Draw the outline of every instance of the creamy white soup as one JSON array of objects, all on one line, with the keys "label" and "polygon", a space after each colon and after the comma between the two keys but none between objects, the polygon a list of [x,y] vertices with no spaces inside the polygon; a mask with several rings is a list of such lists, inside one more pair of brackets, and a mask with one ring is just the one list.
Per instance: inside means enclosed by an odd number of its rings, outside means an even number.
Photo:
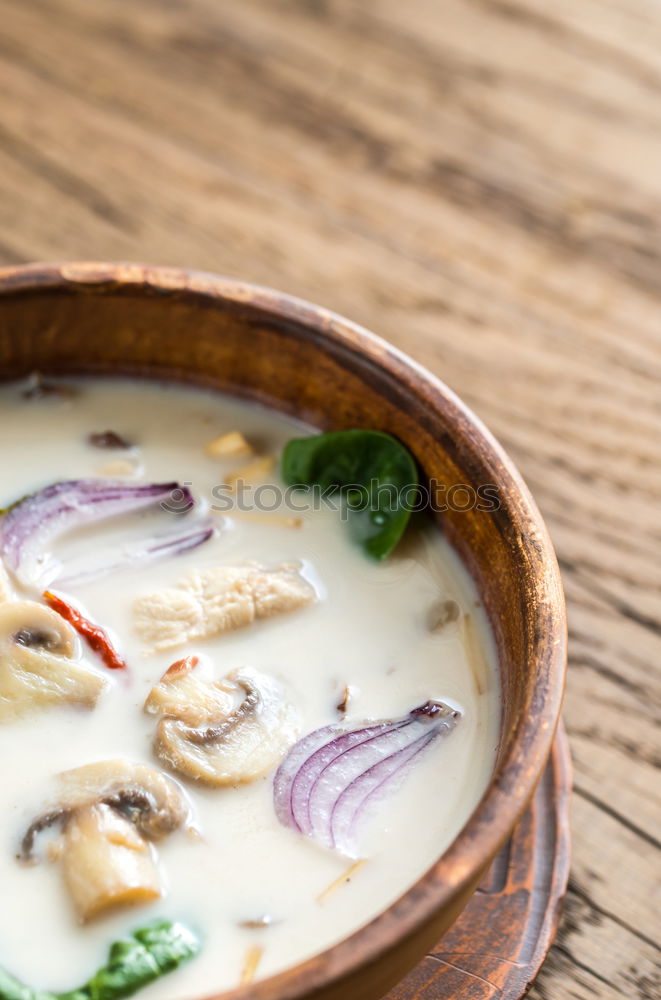
[{"label": "creamy white soup", "polygon": [[[368,557],[336,505],[313,504],[310,492],[285,493],[278,460],[287,441],[315,432],[275,412],[199,389],[126,380],[34,380],[0,387],[0,508],[57,483],[90,482],[90,503],[112,504],[104,485],[179,484],[125,515],[120,497],[113,515],[92,522],[58,511],[43,493],[33,511],[23,505],[4,515],[4,572],[0,580],[0,968],[33,988],[61,992],[79,987],[107,962],[110,945],[157,919],[181,924],[200,944],[196,955],[140,991],[145,1000],[194,998],[279,972],[336,943],[380,913],[424,873],[463,827],[486,787],[495,759],[499,725],[499,688],[493,643],[470,577],[436,527],[419,516],[387,559]],[[103,631],[124,667],[111,670],[100,646],[63,620],[71,607]],[[363,742],[349,778],[333,772],[332,741]],[[333,783],[358,779],[339,804]],[[89,503],[62,486],[67,505]],[[47,607],[46,590],[55,596],[41,618],[27,601]],[[303,763],[317,776],[313,795]],[[47,664],[35,680],[34,656]],[[408,714],[432,702],[433,713]]]}]

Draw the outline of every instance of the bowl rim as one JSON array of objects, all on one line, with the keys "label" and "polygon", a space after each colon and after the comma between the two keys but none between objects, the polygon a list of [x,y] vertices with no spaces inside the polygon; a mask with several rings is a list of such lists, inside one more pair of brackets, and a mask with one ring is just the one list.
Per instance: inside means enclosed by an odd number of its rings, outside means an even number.
[{"label": "bowl rim", "polygon": [[360,967],[378,962],[386,953],[434,917],[449,900],[475,884],[487,860],[496,854],[522,813],[545,767],[560,715],[566,671],[566,619],[564,597],[556,555],[539,510],[511,459],[478,417],[441,380],[403,352],[361,326],[328,309],[274,289],[199,270],[121,262],[75,262],[27,264],[0,268],[0,299],[15,294],[65,289],[81,295],[94,290],[109,294],[127,288],[138,294],[169,294],[251,307],[276,319],[305,327],[322,341],[330,341],[335,348],[370,361],[431,406],[442,408],[449,422],[471,430],[470,447],[474,451],[479,442],[480,459],[508,498],[508,518],[517,531],[534,599],[528,602],[538,674],[534,718],[519,717],[508,753],[503,760],[497,780],[492,777],[477,807],[449,847],[424,874],[384,911],[328,949],[261,981],[212,995],[217,1000],[298,1000],[345,978]]}]

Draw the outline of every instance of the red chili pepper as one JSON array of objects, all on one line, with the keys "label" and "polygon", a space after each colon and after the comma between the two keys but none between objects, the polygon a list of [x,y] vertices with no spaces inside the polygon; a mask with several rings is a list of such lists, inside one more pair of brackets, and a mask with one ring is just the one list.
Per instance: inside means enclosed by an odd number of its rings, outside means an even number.
[{"label": "red chili pepper", "polygon": [[106,667],[110,669],[125,669],[127,665],[125,661],[115,649],[105,631],[99,626],[92,623],[79,612],[60,597],[46,590],[43,596],[52,609],[62,616],[87,642],[91,648],[101,656]]}]

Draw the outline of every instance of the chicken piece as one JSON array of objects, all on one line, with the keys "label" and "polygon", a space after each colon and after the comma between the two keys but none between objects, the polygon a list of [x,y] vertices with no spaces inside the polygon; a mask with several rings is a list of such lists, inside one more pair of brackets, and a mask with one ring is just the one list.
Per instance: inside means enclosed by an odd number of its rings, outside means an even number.
[{"label": "chicken piece", "polygon": [[183,589],[165,588],[138,598],[134,604],[134,626],[142,640],[154,651],[158,651],[182,645],[192,638],[204,637],[207,632],[203,605],[194,595]]},{"label": "chicken piece", "polygon": [[26,863],[34,861],[35,841],[41,831],[59,823],[63,831],[61,845],[55,856],[61,862],[64,879],[81,920],[85,922],[105,910],[125,904],[148,901],[161,895],[161,880],[153,850],[148,841],[159,840],[190,822],[190,811],[187,801],[176,782],[154,768],[126,760],[110,760],[84,766],[59,775],[59,795],[53,804],[33,821],[23,837],[19,858]]},{"label": "chicken piece", "polygon": [[67,824],[62,855],[62,869],[65,882],[81,921],[86,922],[102,911],[122,905],[152,901],[162,894],[161,881],[151,845],[144,840],[129,821],[105,804],[96,804],[77,811]]},{"label": "chicken piece", "polygon": [[[175,664],[177,671],[167,679],[167,673],[147,699],[145,710],[164,714],[158,724],[154,744],[156,755],[174,770],[192,779],[215,787],[247,783],[264,774],[278,762],[297,737],[297,715],[286,699],[282,686],[275,679],[250,668],[235,671],[219,682],[205,682],[191,674],[196,665],[196,658],[189,658],[185,673]],[[167,702],[159,688],[169,688]],[[195,698],[192,707],[190,694],[193,689]],[[190,723],[195,716],[203,721]]]},{"label": "chicken piece", "polygon": [[294,610],[316,600],[315,589],[299,574],[297,565],[287,564],[270,570],[254,564],[230,566],[192,572],[172,588],[166,588],[138,598],[134,606],[134,624],[141,638],[155,651],[176,647],[192,640],[208,638],[249,625],[255,620]]},{"label": "chicken piece", "polygon": [[33,601],[9,601],[0,605],[0,723],[19,717],[34,709],[57,703],[66,703],[90,708],[94,706],[108,683],[102,675],[79,659],[79,645],[74,631],[62,617],[50,608]]}]

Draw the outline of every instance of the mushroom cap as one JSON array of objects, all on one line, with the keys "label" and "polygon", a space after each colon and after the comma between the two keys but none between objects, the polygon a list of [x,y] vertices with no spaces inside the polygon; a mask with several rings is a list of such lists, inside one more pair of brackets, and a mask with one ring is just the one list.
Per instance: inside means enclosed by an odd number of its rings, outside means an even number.
[{"label": "mushroom cap", "polygon": [[182,789],[176,781],[159,770],[148,765],[123,759],[116,759],[86,765],[64,772],[59,776],[60,804],[70,812],[88,804],[100,802],[109,805],[131,818],[134,824],[141,834],[151,840],[158,840],[189,822],[191,814],[190,805]]},{"label": "mushroom cap", "polygon": [[0,657],[13,656],[17,646],[19,655],[25,649],[48,653],[70,659],[74,657],[78,650],[78,643],[75,631],[64,618],[46,605],[33,601],[9,601],[0,605]]},{"label": "mushroom cap", "polygon": [[37,707],[59,702],[64,702],[90,707],[94,705],[108,683],[101,673],[80,659],[80,645],[74,629],[55,610],[35,601],[8,601],[0,604],[0,722],[16,718]]},{"label": "mushroom cap", "polygon": [[[206,727],[192,726],[186,721],[190,704],[190,677],[182,678],[188,683],[183,695],[183,709],[179,718],[175,708],[171,708],[171,715],[161,719],[157,727],[154,745],[156,754],[174,770],[194,780],[214,786],[237,785],[255,780],[275,765],[295,740],[298,733],[296,712],[287,701],[281,684],[276,680],[251,668],[243,668],[228,675],[222,682],[222,689],[241,697],[240,704],[230,712],[222,711]],[[198,695],[207,687],[214,698],[219,685],[199,683]]]},{"label": "mushroom cap", "polygon": [[198,672],[198,658],[193,656],[175,662],[166,671],[159,682],[151,689],[144,706],[145,712],[164,717],[173,717],[192,727],[210,726],[219,720],[228,717],[234,707],[236,687],[224,681],[205,681]]},{"label": "mushroom cap", "polygon": [[106,805],[132,823],[138,833],[147,839],[155,841],[191,822],[191,808],[185,793],[174,779],[147,765],[123,759],[115,759],[90,764],[61,773],[58,777],[58,793],[53,803],[31,823],[22,840],[21,856],[24,861],[30,861],[33,857],[34,842],[39,832],[56,823],[66,824],[71,816],[94,805]]}]

